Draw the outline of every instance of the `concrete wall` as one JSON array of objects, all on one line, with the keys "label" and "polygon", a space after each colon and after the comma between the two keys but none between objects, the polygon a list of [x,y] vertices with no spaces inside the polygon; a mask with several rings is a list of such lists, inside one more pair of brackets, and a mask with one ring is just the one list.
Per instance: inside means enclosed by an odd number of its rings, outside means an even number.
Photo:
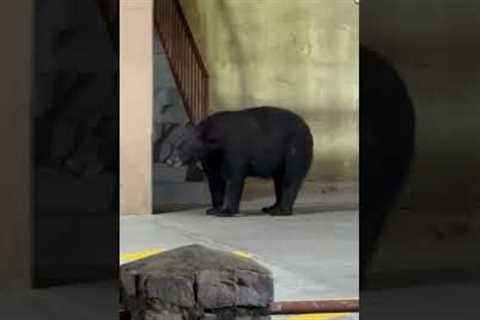
[{"label": "concrete wall", "polygon": [[357,112],[358,106],[358,7],[353,0],[300,0],[290,1],[268,0],[181,0],[183,8],[211,75],[210,111],[239,109],[254,105],[276,105],[291,109],[304,116],[312,128],[315,141],[315,160],[309,179],[334,182],[342,180],[356,180],[357,172],[358,138]]},{"label": "concrete wall", "polygon": [[[358,9],[353,0],[302,0],[285,2],[273,0],[254,1],[214,0],[182,0],[182,5],[211,75],[211,111],[238,109],[253,105],[269,104],[282,106],[294,110],[303,115],[312,127],[315,140],[315,161],[309,179],[333,182],[357,180],[358,133],[357,114],[358,102]],[[152,105],[152,27],[151,10],[152,0],[120,0],[121,39],[120,58],[121,72],[120,135],[121,213],[142,213],[151,211],[151,167]]]},{"label": "concrete wall", "polygon": [[[480,5],[477,1],[399,0],[369,0],[361,3],[361,42],[384,54],[397,68],[407,85],[414,103],[417,118],[416,157],[404,203],[408,210],[395,212],[389,222],[389,227],[384,237],[384,249],[379,257],[379,268],[398,271],[418,265],[429,265],[433,268],[463,265],[472,269],[480,263],[475,247],[480,235],[479,207],[480,193],[480,172],[477,167],[480,162],[480,138],[478,126],[480,122],[480,75],[478,31],[480,27]],[[458,233],[454,225],[464,225],[466,231]],[[415,239],[415,243],[408,243],[404,232],[409,234],[408,238]],[[461,242],[463,251],[453,244]],[[452,256],[458,256],[457,260],[452,260]],[[406,249],[407,255],[401,255]]]},{"label": "concrete wall", "polygon": [[[2,158],[0,192],[0,201],[2,208],[0,227],[0,290],[16,288],[29,288],[32,282],[31,273],[32,262],[31,257],[32,221],[31,198],[31,120],[31,89],[33,65],[32,58],[33,38],[32,34],[33,12],[33,0],[20,0],[0,3],[0,37],[7,40],[8,44],[2,50],[2,58],[0,62],[2,73],[0,80],[0,144],[8,148],[8,152],[2,152]],[[14,36],[11,30],[15,30]]]},{"label": "concrete wall", "polygon": [[150,213],[152,199],[152,158],[151,151],[152,145],[153,99],[153,0],[120,0],[120,129],[120,213]]}]

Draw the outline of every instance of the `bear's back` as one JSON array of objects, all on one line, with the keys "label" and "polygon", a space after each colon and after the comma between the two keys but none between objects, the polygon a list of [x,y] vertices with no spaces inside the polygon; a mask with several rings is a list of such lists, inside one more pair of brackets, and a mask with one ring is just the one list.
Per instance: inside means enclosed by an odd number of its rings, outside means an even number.
[{"label": "bear's back", "polygon": [[205,120],[206,127],[223,131],[221,132],[232,136],[243,135],[250,137],[254,134],[258,140],[264,137],[268,137],[273,138],[283,136],[291,136],[299,131],[303,132],[309,130],[307,125],[301,117],[291,111],[276,107],[264,106],[245,109],[238,111],[225,111],[214,113]]},{"label": "bear's back", "polygon": [[238,111],[228,111],[215,113],[207,118],[202,124],[205,139],[212,139],[219,142],[221,149],[239,159],[248,159],[251,161],[268,164],[269,163],[274,166],[283,160],[288,149],[295,145],[295,147],[305,149],[307,154],[311,153],[313,141],[310,131],[306,123],[297,115],[290,111],[274,107],[256,107]]}]

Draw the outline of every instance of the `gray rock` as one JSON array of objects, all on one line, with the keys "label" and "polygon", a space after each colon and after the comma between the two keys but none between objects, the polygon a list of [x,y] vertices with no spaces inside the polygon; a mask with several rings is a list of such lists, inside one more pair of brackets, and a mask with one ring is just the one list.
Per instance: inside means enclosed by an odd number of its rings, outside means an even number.
[{"label": "gray rock", "polygon": [[209,249],[198,245],[191,245],[162,253],[121,266],[120,271],[122,302],[127,310],[136,315],[135,319],[164,320],[197,320],[256,319],[264,318],[266,308],[273,300],[273,279],[270,271],[252,260],[221,251]]},{"label": "gray rock", "polygon": [[244,270],[239,270],[236,272],[237,292],[237,299],[236,304],[239,306],[267,307],[272,302],[273,296],[273,282],[271,276],[268,274],[261,273]]},{"label": "gray rock", "polygon": [[217,315],[212,313],[205,313],[202,318],[202,320],[217,320]]},{"label": "gray rock", "polygon": [[144,288],[143,295],[150,299],[155,298],[164,303],[187,308],[193,308],[195,305],[194,280],[192,276],[191,278],[185,277],[177,277],[173,275],[168,275],[162,274],[157,276],[145,279],[143,288]]},{"label": "gray rock", "polygon": [[197,278],[197,283],[198,289],[197,294],[198,298],[198,302],[204,309],[215,309],[235,306],[237,299],[236,295],[238,290],[235,281],[235,277],[232,271],[203,270],[198,273]]},{"label": "gray rock", "polygon": [[150,310],[145,313],[145,320],[183,320],[183,317],[181,313],[171,312],[166,310],[160,311],[150,311]]}]

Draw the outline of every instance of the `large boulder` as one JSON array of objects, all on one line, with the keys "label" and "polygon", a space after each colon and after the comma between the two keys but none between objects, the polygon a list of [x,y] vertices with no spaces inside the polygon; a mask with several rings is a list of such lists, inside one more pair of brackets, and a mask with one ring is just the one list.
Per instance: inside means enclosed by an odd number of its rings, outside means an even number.
[{"label": "large boulder", "polygon": [[214,250],[198,245],[191,245],[162,253],[123,265],[120,269],[121,287],[121,302],[124,308],[130,312],[133,320],[168,320],[189,320],[206,319],[211,320],[222,319],[268,319],[268,306],[273,300],[273,279],[270,271],[253,260],[230,253]]}]

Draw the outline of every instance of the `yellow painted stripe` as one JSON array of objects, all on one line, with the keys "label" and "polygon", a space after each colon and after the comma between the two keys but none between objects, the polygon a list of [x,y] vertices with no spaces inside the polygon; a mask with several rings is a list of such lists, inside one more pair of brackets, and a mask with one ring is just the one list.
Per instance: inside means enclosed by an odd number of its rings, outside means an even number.
[{"label": "yellow painted stripe", "polygon": [[160,253],[164,251],[163,249],[155,248],[151,248],[153,249],[148,249],[140,251],[128,253],[120,253],[120,262],[122,263],[126,263],[141,259],[146,257]]},{"label": "yellow painted stripe", "polygon": [[321,314],[310,314],[300,315],[290,316],[289,315],[288,320],[340,320],[345,317],[349,315],[349,313],[323,313]]},{"label": "yellow painted stripe", "polygon": [[[126,263],[141,259],[164,251],[163,249],[155,248],[151,249],[148,249],[140,251],[125,253],[120,253],[120,259],[121,263]],[[253,257],[250,253],[243,251],[239,250],[236,250],[232,252],[232,253],[238,256],[239,256],[250,259]]]},{"label": "yellow painted stripe", "polygon": [[240,256],[246,258],[251,259],[253,256],[247,252],[239,250],[236,250],[232,252],[234,254],[238,256]]}]

